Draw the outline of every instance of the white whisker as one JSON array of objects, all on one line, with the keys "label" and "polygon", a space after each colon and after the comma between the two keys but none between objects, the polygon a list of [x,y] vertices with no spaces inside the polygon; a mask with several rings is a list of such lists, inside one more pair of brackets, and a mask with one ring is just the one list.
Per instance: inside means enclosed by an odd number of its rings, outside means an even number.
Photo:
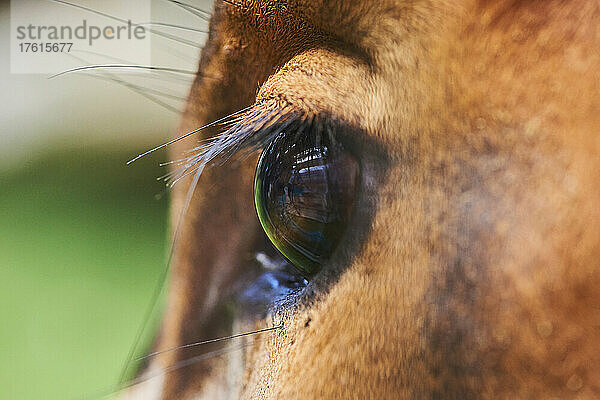
[{"label": "white whisker", "polygon": [[135,361],[139,361],[177,350],[195,347],[212,343],[215,343],[248,336],[271,331],[283,328],[283,325],[252,331],[236,334],[224,337],[191,343],[163,350],[157,351],[141,357],[136,358]]},{"label": "white whisker", "polygon": [[[73,3],[62,0],[47,0],[50,1],[67,6],[76,8],[117,21],[126,24],[131,23],[132,26],[139,26],[139,24],[120,18],[104,12],[93,9],[92,8]],[[195,43],[185,39],[158,31],[156,31],[149,29],[150,33],[170,39],[177,42],[195,47],[201,47]]]},{"label": "white whisker", "polygon": [[209,31],[200,29],[180,25],[161,22],[145,22],[143,23],[139,23],[135,25],[142,26],[157,26],[171,28],[184,30],[189,31],[206,34]]},{"label": "white whisker", "polygon": [[185,10],[202,19],[206,21],[210,20],[210,13],[200,8],[175,0],[167,0],[167,1],[180,7]]},{"label": "white whisker", "polygon": [[109,389],[102,390],[95,393],[89,394],[77,400],[81,400],[84,399],[89,400],[105,398],[150,380],[176,371],[198,363],[204,361],[232,353],[233,352],[242,350],[254,344],[251,342],[249,343],[244,343],[236,346],[232,346],[216,350],[183,360],[155,372],[143,375],[118,385]]},{"label": "white whisker", "polygon": [[197,73],[193,71],[185,70],[174,68],[165,67],[149,66],[138,65],[118,64],[105,64],[103,65],[91,65],[79,67],[74,68],[60,72],[50,76],[48,79],[52,79],[66,74],[77,72],[99,69],[140,69],[152,71],[165,72],[171,73],[193,75],[197,75]]},{"label": "white whisker", "polygon": [[130,363],[138,346],[144,331],[158,302],[158,299],[164,288],[168,272],[170,269],[171,264],[178,241],[185,217],[193,196],[194,191],[202,174],[202,170],[198,170],[193,179],[188,189],[184,205],[178,218],[176,227],[171,244],[167,261],[152,295],[150,303],[144,315],[142,322],[127,356],[118,381],[119,383],[123,382],[129,368]]}]

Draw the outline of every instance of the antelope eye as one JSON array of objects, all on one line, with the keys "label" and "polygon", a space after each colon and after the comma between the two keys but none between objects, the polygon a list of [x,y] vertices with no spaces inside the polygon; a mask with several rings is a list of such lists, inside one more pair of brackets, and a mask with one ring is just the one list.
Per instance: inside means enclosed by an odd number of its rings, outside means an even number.
[{"label": "antelope eye", "polygon": [[348,152],[329,133],[313,132],[313,134],[294,135],[289,133],[280,133],[263,152],[259,160],[255,177],[255,205],[261,225],[275,247],[307,278],[314,276],[331,256],[346,229],[355,199],[359,169],[357,160]]}]

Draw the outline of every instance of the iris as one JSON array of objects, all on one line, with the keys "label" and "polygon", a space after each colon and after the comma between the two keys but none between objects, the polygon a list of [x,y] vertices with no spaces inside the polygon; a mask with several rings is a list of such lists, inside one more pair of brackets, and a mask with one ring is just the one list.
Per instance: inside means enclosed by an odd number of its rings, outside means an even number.
[{"label": "iris", "polygon": [[255,205],[261,225],[276,248],[307,278],[314,276],[330,258],[345,232],[354,204],[359,173],[358,161],[329,133],[331,132],[316,132],[296,134],[287,132],[280,133],[263,152],[259,160],[255,177]]}]

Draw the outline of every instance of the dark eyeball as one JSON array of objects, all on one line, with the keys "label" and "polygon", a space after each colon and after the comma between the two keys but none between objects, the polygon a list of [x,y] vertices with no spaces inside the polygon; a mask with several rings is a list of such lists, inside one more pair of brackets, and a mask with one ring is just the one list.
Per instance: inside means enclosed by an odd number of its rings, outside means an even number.
[{"label": "dark eyeball", "polygon": [[287,132],[279,135],[261,155],[257,168],[255,179],[255,204],[260,221],[266,233],[276,248],[306,277],[313,277],[330,257],[338,244],[346,228],[355,200],[359,168],[356,159],[341,146],[330,134],[318,132],[310,134],[295,135]]}]

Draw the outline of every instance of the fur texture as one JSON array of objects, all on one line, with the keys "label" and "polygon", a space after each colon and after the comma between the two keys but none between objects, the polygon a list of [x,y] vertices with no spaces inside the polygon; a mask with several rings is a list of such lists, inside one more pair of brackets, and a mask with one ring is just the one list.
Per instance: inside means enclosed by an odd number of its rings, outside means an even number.
[{"label": "fur texture", "polygon": [[[550,399],[600,399],[600,48],[599,1],[519,0],[491,1],[379,0],[375,1],[311,0],[257,1],[216,2],[209,38],[198,69],[212,80],[199,77],[192,88],[181,129],[183,133],[252,104],[279,104],[305,115],[328,118],[346,126],[360,158],[362,178],[357,207],[348,232],[333,261],[311,282],[309,299],[274,316],[285,328],[256,339],[249,348],[168,374],[160,391],[164,399],[208,398],[281,399]],[[169,301],[156,348],[166,348],[264,325],[266,321],[242,322],[222,308],[220,300],[235,286],[262,235],[253,207],[252,186],[256,158],[208,169],[201,178],[184,223],[182,239],[176,251]],[[206,348],[175,351],[158,357],[154,365],[166,366],[212,349]],[[188,186],[178,184],[173,200],[173,221],[177,220]],[[194,138],[173,146],[173,158],[198,145]]]}]

